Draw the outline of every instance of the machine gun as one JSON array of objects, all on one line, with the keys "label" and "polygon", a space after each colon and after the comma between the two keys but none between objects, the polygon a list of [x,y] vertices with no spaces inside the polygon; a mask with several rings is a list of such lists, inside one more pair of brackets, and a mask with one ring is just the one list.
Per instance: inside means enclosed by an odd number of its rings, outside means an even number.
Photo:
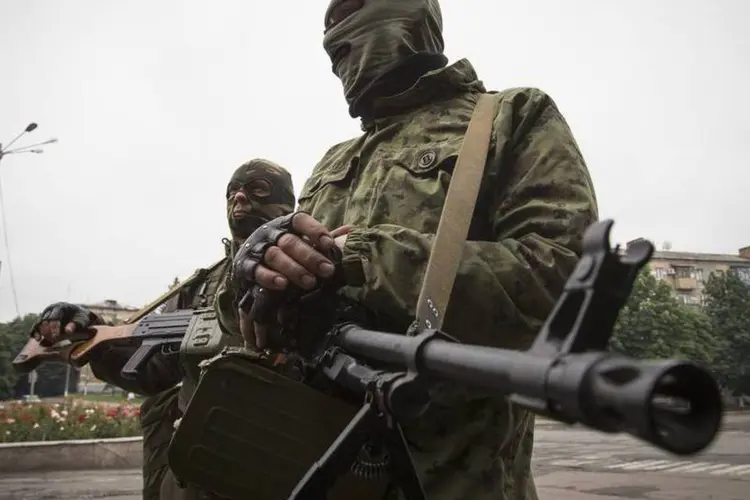
[{"label": "machine gun", "polygon": [[347,479],[365,445],[374,441],[386,446],[388,474],[409,500],[427,499],[414,467],[401,427],[422,415],[430,401],[430,388],[440,381],[506,394],[514,404],[566,424],[578,423],[606,433],[625,432],[676,455],[697,454],[712,442],[720,428],[723,412],[718,384],[709,372],[692,362],[673,360],[645,361],[632,359],[606,351],[618,313],[629,297],[636,275],[653,254],[653,246],[644,240],[623,254],[609,246],[610,220],[592,225],[584,235],[582,255],[563,292],[531,348],[524,352],[462,344],[438,330],[426,329],[407,335],[368,330],[351,323],[335,326],[321,341],[321,353],[312,363],[314,373],[365,397],[359,409],[279,375],[245,352],[229,349],[205,364],[201,380],[170,444],[169,460],[174,474],[226,498],[295,499],[322,499]]}]

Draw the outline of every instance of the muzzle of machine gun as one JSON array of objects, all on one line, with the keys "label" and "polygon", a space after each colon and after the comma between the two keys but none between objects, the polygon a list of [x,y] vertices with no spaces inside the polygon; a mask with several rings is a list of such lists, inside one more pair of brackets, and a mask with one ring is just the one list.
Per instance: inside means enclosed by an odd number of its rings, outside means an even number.
[{"label": "muzzle of machine gun", "polygon": [[[557,357],[538,356],[532,353],[461,344],[446,339],[438,332],[428,331],[413,337],[368,330],[351,324],[341,326],[335,338],[336,345],[353,358],[360,357],[405,367],[408,371],[428,380],[452,382],[509,395],[513,402],[539,414],[570,424],[579,423],[603,432],[625,432],[672,453],[686,455],[700,452],[712,442],[719,430],[723,413],[719,386],[707,370],[689,361],[641,361],[605,352],[574,353]],[[391,408],[395,414],[414,414],[407,409]]]}]

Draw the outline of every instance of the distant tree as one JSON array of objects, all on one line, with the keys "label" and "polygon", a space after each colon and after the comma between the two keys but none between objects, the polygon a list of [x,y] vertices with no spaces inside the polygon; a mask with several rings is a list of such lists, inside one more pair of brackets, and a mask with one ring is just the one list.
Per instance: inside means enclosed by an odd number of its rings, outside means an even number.
[{"label": "distant tree", "polygon": [[647,267],[640,272],[635,281],[631,295],[621,311],[616,323],[611,344],[612,349],[632,357],[641,358],[668,358],[689,359],[708,365],[713,361],[717,347],[710,320],[701,310],[692,308],[678,301],[673,295],[670,287],[665,283],[656,279]]},{"label": "distant tree", "polygon": [[715,363],[717,374],[725,387],[737,393],[750,394],[750,288],[739,276],[732,272],[711,275],[705,286],[705,309],[719,338],[719,347]]},{"label": "distant tree", "polygon": [[704,310],[678,303],[680,319],[678,324],[684,325],[680,341],[674,356],[678,358],[691,360],[700,363],[709,369],[714,370],[714,363],[718,354],[719,344],[717,334],[709,317]]},{"label": "distant tree", "polygon": [[0,400],[9,398],[13,393],[13,389],[17,382],[18,378],[11,365],[13,350],[12,349],[10,336],[4,332],[0,332]]},{"label": "distant tree", "polygon": [[12,361],[25,344],[28,338],[28,333],[36,320],[37,316],[30,314],[23,317],[19,317],[7,323],[0,323],[0,399],[15,397],[15,388],[21,378],[25,378],[14,369],[12,365]]}]

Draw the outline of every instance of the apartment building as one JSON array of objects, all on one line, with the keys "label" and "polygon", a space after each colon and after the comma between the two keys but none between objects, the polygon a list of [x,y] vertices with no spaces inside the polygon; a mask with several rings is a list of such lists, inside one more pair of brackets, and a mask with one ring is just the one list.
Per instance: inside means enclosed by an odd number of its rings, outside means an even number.
[{"label": "apartment building", "polygon": [[104,300],[103,302],[88,304],[76,304],[82,307],[97,314],[105,320],[116,324],[120,324],[127,320],[132,315],[139,310],[138,308],[127,306],[120,304],[115,300]]},{"label": "apartment building", "polygon": [[[670,285],[678,299],[687,305],[701,306],[704,300],[703,291],[705,283],[711,274],[716,273],[736,272],[750,287],[750,245],[739,250],[737,254],[722,254],[683,252],[673,251],[666,249],[655,251],[650,263],[651,270],[655,277]],[[626,245],[631,244],[638,240],[633,240]]]}]

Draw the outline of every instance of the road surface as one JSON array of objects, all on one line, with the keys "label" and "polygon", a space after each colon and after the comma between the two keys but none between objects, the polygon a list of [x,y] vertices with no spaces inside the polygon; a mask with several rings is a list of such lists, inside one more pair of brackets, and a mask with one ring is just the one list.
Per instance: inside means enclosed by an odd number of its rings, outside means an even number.
[{"label": "road surface", "polygon": [[[686,460],[673,457],[625,436],[610,436],[575,427],[569,428],[554,423],[540,422],[537,426],[534,467],[540,500],[631,500],[747,500],[750,496],[750,414],[728,414],[723,433],[709,449],[699,456]],[[139,500],[141,484],[140,469],[116,471],[63,472],[29,475],[0,475],[0,499],[35,500],[44,499],[77,500],[105,498],[115,500]]]}]

